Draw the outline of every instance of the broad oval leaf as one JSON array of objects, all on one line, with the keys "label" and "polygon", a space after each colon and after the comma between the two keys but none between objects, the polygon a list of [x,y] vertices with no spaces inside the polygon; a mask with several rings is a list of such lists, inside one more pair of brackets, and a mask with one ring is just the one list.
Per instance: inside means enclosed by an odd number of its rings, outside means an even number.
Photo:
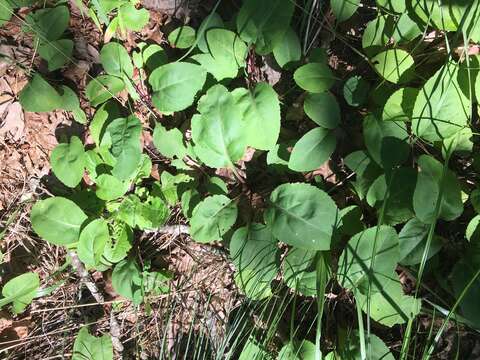
[{"label": "broad oval leaf", "polygon": [[219,81],[228,78],[235,78],[238,73],[238,69],[245,66],[245,60],[247,53],[247,47],[237,34],[229,30],[223,29],[210,29],[206,35],[208,49],[208,53],[195,55],[192,58],[200,63],[204,69],[210,73]]},{"label": "broad oval leaf", "polygon": [[164,224],[169,215],[169,211],[168,207],[160,197],[151,197],[146,201],[141,201],[139,197],[133,194],[129,194],[122,202],[116,215],[118,219],[128,224],[132,228],[138,228],[142,230],[149,229],[156,229]]},{"label": "broad oval leaf", "polygon": [[376,3],[380,6],[392,12],[401,13],[405,12],[406,8],[406,1],[404,0],[376,0]]},{"label": "broad oval leaf", "polygon": [[366,152],[362,151],[355,151],[345,157],[344,161],[347,167],[355,173],[356,177],[355,181],[352,181],[352,184],[355,191],[360,199],[364,199],[369,189],[372,184],[383,172],[381,168],[371,158]]},{"label": "broad oval leaf", "polygon": [[371,59],[371,61],[375,69],[384,79],[393,83],[405,82],[405,81],[410,79],[414,66],[414,61],[411,55],[403,49],[389,49],[380,53]]},{"label": "broad oval leaf", "polygon": [[134,4],[130,2],[122,3],[118,10],[118,20],[120,29],[125,33],[127,29],[134,31],[142,31],[143,27],[147,25],[150,17],[150,14],[148,10],[143,8],[141,9],[136,9]]},{"label": "broad oval leaf", "polygon": [[[399,263],[408,266],[415,265],[421,263],[427,240],[430,225],[423,223],[415,217],[405,224],[399,234],[399,242],[400,258]],[[427,260],[436,254],[442,248],[442,242],[440,238],[434,235],[427,256]]]},{"label": "broad oval leaf", "polygon": [[168,40],[171,46],[175,48],[184,49],[191,47],[195,43],[196,35],[195,29],[189,26],[185,25],[177,28],[172,31],[168,36]]},{"label": "broad oval leaf", "polygon": [[198,204],[193,211],[190,221],[191,230],[190,233],[194,240],[202,243],[206,243],[220,240],[225,233],[233,226],[237,218],[237,207],[234,201],[223,195],[216,195],[208,197]]},{"label": "broad oval leaf", "polygon": [[435,213],[437,201],[440,191],[440,187],[442,183],[443,164],[432,157],[427,155],[421,155],[418,160],[418,164],[420,169],[414,194],[413,202],[415,213],[418,219],[427,224],[437,220],[437,216],[447,221],[454,220],[463,213],[463,206],[460,185],[454,172],[447,169],[443,183],[442,196],[438,214]]},{"label": "broad oval leaf", "polygon": [[394,92],[388,99],[384,106],[383,110],[382,117],[384,121],[405,121],[403,122],[411,121],[415,100],[418,94],[418,89],[408,87],[404,88],[401,88]]},{"label": "broad oval leaf", "polygon": [[115,291],[122,296],[132,301],[137,305],[141,304],[143,300],[142,285],[142,273],[140,267],[134,259],[129,259],[119,262],[114,268],[112,274],[112,286]]},{"label": "broad oval leaf", "polygon": [[328,92],[314,94],[308,93],[304,102],[304,110],[307,116],[320,126],[329,129],[334,129],[340,124],[340,108],[336,99],[332,94]]},{"label": "broad oval leaf", "polygon": [[441,141],[453,135],[459,131],[469,123],[471,108],[471,102],[464,94],[461,89],[461,85],[459,81],[459,65],[453,62],[449,62],[434,74],[424,85],[420,90],[415,102],[412,115],[412,130],[415,135],[431,142],[437,141]]},{"label": "broad oval leaf", "polygon": [[374,115],[368,115],[363,122],[363,132],[365,144],[371,157],[378,164],[387,170],[404,163],[408,158],[410,151],[410,146],[408,142],[409,136],[406,125],[400,122],[385,122],[379,119]]},{"label": "broad oval leaf", "polygon": [[312,93],[318,93],[323,92],[331,88],[335,82],[336,79],[329,67],[327,65],[320,63],[309,63],[297,69],[294,74],[294,79],[297,85],[301,88]]},{"label": "broad oval leaf", "polygon": [[183,159],[187,155],[187,151],[186,147],[183,142],[183,134],[179,129],[175,128],[168,130],[159,123],[157,123],[154,130],[153,137],[153,142],[158,151],[163,155],[169,158],[177,157],[179,159]]},{"label": "broad oval leaf", "polygon": [[296,32],[290,27],[286,32],[283,41],[278,44],[273,50],[273,53],[276,61],[280,67],[285,68],[289,68],[290,65],[297,62],[301,59],[302,53],[300,40]]},{"label": "broad oval leaf", "polygon": [[[316,356],[316,348],[315,344],[307,340],[303,340],[298,342],[292,341],[289,342],[283,346],[278,355],[277,360],[315,360]],[[325,356],[324,359],[328,359]]]},{"label": "broad oval leaf", "polygon": [[37,273],[30,272],[29,273],[25,273],[15,277],[8,281],[2,288],[2,295],[4,298],[0,300],[2,304],[12,303],[12,309],[14,313],[18,314],[24,311],[25,309],[31,302],[35,296],[40,285],[40,279]]},{"label": "broad oval leaf", "polygon": [[77,336],[75,340],[73,348],[72,360],[113,360],[113,348],[112,341],[110,336],[105,334],[100,337],[95,337],[89,334],[87,327],[82,327]]},{"label": "broad oval leaf", "polygon": [[277,187],[272,193],[270,197],[270,204],[264,215],[265,221],[271,228],[273,233],[279,240],[291,245],[304,249],[319,250],[326,250],[330,249],[330,242],[338,221],[338,210],[332,199],[323,191],[310,185],[302,183],[296,183],[294,184],[284,184]]},{"label": "broad oval leaf", "polygon": [[351,76],[345,83],[343,89],[343,94],[346,101],[350,106],[357,107],[364,105],[368,98],[370,87],[369,83],[360,76]]},{"label": "broad oval leaf", "polygon": [[194,64],[179,62],[175,62],[164,65],[154,70],[149,78],[149,82],[154,92],[152,98],[155,107],[160,111],[166,113],[184,110],[193,103],[194,98],[198,91],[202,89],[206,79],[206,73],[201,66]]},{"label": "broad oval leaf", "polygon": [[68,245],[78,241],[81,226],[87,217],[83,211],[72,201],[62,197],[52,197],[47,199],[36,202],[31,211],[30,217],[33,230],[41,237],[52,244],[61,245]]},{"label": "broad oval leaf", "polygon": [[77,247],[78,257],[84,264],[90,267],[94,267],[100,264],[103,253],[107,244],[110,240],[110,236],[108,224],[104,219],[100,218],[92,221],[81,231]]},{"label": "broad oval leaf", "polygon": [[195,144],[194,149],[195,153],[206,165],[216,168],[232,168],[234,163],[241,159],[245,151],[248,139],[245,135],[245,124],[242,117],[242,108],[237,104],[233,95],[222,85],[218,84],[210,88],[206,94],[199,100],[198,107],[201,115],[196,115],[191,119],[192,134],[192,138]]},{"label": "broad oval leaf", "polygon": [[385,48],[390,38],[390,29],[391,25],[389,19],[385,16],[378,16],[377,18],[369,22],[366,27],[362,37],[362,46],[366,54],[371,57],[375,55]]},{"label": "broad oval leaf", "polygon": [[291,170],[298,171],[311,171],[318,168],[329,159],[331,155],[334,151],[336,146],[336,135],[330,130],[325,129],[318,127],[311,130],[300,139],[295,145],[292,151],[288,165]]},{"label": "broad oval leaf", "polygon": [[112,42],[103,46],[100,52],[100,59],[103,67],[106,72],[110,75],[121,77],[125,75],[129,78],[133,78],[133,65],[129,55],[126,49],[118,43]]},{"label": "broad oval leaf", "polygon": [[63,5],[36,10],[35,12],[29,14],[26,18],[26,23],[30,26],[25,26],[26,31],[32,32],[42,40],[54,41],[60,39],[67,28],[70,20],[70,12],[67,6]]},{"label": "broad oval leaf", "polygon": [[224,28],[224,23],[221,17],[217,13],[213,12],[203,20],[201,24],[198,29],[197,36],[197,47],[204,53],[208,53],[209,49],[206,41],[206,37],[209,31],[216,28]]},{"label": "broad oval leaf", "polygon": [[261,55],[265,55],[271,52],[283,39],[290,23],[294,12],[294,3],[289,1],[277,0],[263,0],[260,2],[256,0],[245,0],[236,18],[237,32],[244,41],[248,43],[254,43],[256,52]]},{"label": "broad oval leaf", "polygon": [[246,129],[247,145],[260,150],[270,150],[276,145],[280,132],[281,122],[280,103],[277,94],[271,85],[263,82],[256,84],[254,89],[250,91],[243,88],[236,89],[232,94],[240,107],[243,115],[243,121],[246,122]]},{"label": "broad oval leaf", "polygon": [[[368,286],[368,282],[371,282],[371,289],[376,292],[383,288],[384,279],[392,276],[396,267],[399,256],[398,236],[394,228],[384,225],[381,226],[369,228],[353,236],[347,244],[339,259],[338,266],[338,271],[339,281],[342,286],[356,292],[367,293]],[[372,274],[368,275],[372,262],[372,255],[374,251],[374,246],[376,246],[376,252]]]},{"label": "broad oval leaf", "polygon": [[333,12],[338,22],[342,22],[347,20],[356,12],[358,7],[360,3],[360,0],[330,0],[330,4]]},{"label": "broad oval leaf", "polygon": [[[404,294],[401,284],[396,273],[392,273],[390,276],[380,275],[376,276],[376,281],[381,284],[381,288],[378,292],[371,294],[370,301],[370,317],[374,320],[386,326],[391,327],[397,324],[401,324],[405,323],[416,316],[420,312],[421,306],[421,300]],[[357,291],[355,295],[358,304],[366,314],[367,312],[367,296]],[[392,355],[392,360],[394,359]]]},{"label": "broad oval leaf", "polygon": [[287,286],[305,296],[317,296],[316,285],[316,274],[315,267],[316,251],[300,249],[301,248],[292,247],[283,261],[283,277]]},{"label": "broad oval leaf", "polygon": [[46,42],[40,45],[38,49],[38,52],[41,58],[47,61],[49,71],[54,71],[61,68],[65,64],[70,61],[74,45],[72,40],[68,39],[62,39],[50,42]]},{"label": "broad oval leaf", "polygon": [[[393,169],[388,175],[382,175],[373,182],[367,194],[367,201],[369,205],[378,209],[379,216],[383,208],[384,219],[384,223],[391,225],[402,223],[410,219],[414,216],[413,205],[413,196],[416,185],[417,173],[415,169],[404,167]],[[384,209],[382,206],[387,196],[387,202]]]},{"label": "broad oval leaf", "polygon": [[49,112],[61,108],[63,104],[63,99],[53,86],[52,86],[37,73],[36,72],[29,82],[22,90],[19,95],[19,100],[24,110],[34,112]]},{"label": "broad oval leaf", "polygon": [[98,198],[107,201],[115,200],[121,197],[128,191],[129,185],[128,183],[123,182],[117,178],[109,174],[102,174],[97,177],[96,182],[96,194]]},{"label": "broad oval leaf", "polygon": [[89,82],[85,90],[85,94],[93,107],[97,106],[114,97],[121,91],[125,88],[125,84],[123,80],[115,76],[109,75],[100,75]]},{"label": "broad oval leaf", "polygon": [[272,281],[277,274],[279,265],[279,250],[277,246],[277,241],[269,228],[264,224],[253,223],[248,226],[237,229],[233,235],[229,245],[230,256],[238,271],[242,271],[247,268],[251,270],[264,281]]},{"label": "broad oval leaf", "polygon": [[55,176],[65,185],[72,188],[76,187],[82,180],[84,173],[86,162],[84,147],[81,141],[78,137],[74,136],[70,139],[70,143],[66,143],[58,144],[53,150],[50,157],[50,163]]}]

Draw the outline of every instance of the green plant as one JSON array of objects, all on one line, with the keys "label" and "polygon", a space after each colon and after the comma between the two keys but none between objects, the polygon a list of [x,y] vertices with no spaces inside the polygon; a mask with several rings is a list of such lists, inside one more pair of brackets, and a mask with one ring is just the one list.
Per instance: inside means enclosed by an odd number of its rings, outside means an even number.
[{"label": "green plant", "polygon": [[[262,301],[275,295],[274,279],[278,279],[295,294],[318,298],[316,343],[292,335],[279,351],[279,359],[321,358],[320,345],[325,288],[330,281],[353,294],[358,312],[358,330],[338,328],[337,348],[324,358],[394,359],[389,349],[372,331],[371,320],[388,327],[405,323],[409,329],[423,306],[419,291],[426,263],[436,258],[446,240],[435,234],[436,222],[457,220],[464,212],[466,200],[461,191],[471,192],[472,205],[478,212],[478,191],[461,182],[449,163],[453,156],[470,156],[476,134],[472,121],[480,84],[477,58],[468,54],[464,48],[459,56],[451,49],[470,39],[478,42],[479,26],[472,10],[480,8],[478,0],[466,5],[405,1],[378,1],[378,16],[366,25],[362,40],[362,50],[354,49],[369,66],[368,76],[354,75],[344,79],[331,68],[320,51],[303,54],[300,36],[294,31],[294,3],[275,0],[255,1],[245,0],[231,28],[216,12],[210,15],[197,30],[185,25],[176,29],[167,36],[171,46],[180,50],[179,58],[169,59],[159,44],[141,44],[131,56],[119,42],[106,43],[100,53],[104,73],[89,82],[85,95],[97,111],[87,128],[94,144],[87,149],[78,136],[66,139],[50,154],[53,173],[67,188],[60,194],[37,202],[31,210],[32,229],[46,241],[75,250],[86,267],[103,271],[113,267],[112,283],[115,291],[139,305],[148,293],[168,292],[169,274],[142,269],[134,257],[135,230],[161,231],[173,206],[180,205],[185,218],[189,221],[191,239],[201,243],[225,242],[236,270],[235,283],[250,300]],[[445,286],[463,313],[479,326],[474,304],[478,291],[478,214],[468,224],[465,247],[472,252],[458,261],[451,272],[452,287]],[[117,94],[126,88],[130,96],[129,105],[140,99],[134,81],[145,81],[151,92],[151,102],[162,122],[152,117],[154,146],[169,163],[158,181],[151,178],[152,159],[142,151],[140,138],[145,125],[117,101]],[[292,96],[285,92],[280,96],[271,84],[242,79],[248,57],[271,54],[292,78],[292,90],[303,102],[305,117],[288,119]],[[78,120],[83,113],[68,87],[61,94],[37,74],[19,97],[26,111],[48,111],[59,108],[72,111]],[[417,41],[430,29],[445,30],[446,52],[426,70]],[[348,176],[335,186],[308,175],[334,156],[341,156]],[[269,357],[266,347],[254,334],[247,334],[240,358]],[[406,296],[396,270],[400,263],[419,275],[416,292]],[[348,21],[355,13],[360,1],[330,1],[338,22]],[[343,132],[361,128],[359,146],[336,147]],[[122,23],[122,4],[103,9],[104,14],[118,6],[118,17],[111,22]],[[189,121],[180,125],[171,114],[182,112]],[[134,67],[146,74],[147,79],[134,79]],[[408,335],[401,356],[408,357]],[[260,206],[252,201],[253,194],[263,200]],[[51,37],[56,42],[65,29]],[[362,313],[366,314],[367,324],[365,330]],[[215,175],[220,168],[224,179]],[[345,113],[353,113],[353,122]]]}]

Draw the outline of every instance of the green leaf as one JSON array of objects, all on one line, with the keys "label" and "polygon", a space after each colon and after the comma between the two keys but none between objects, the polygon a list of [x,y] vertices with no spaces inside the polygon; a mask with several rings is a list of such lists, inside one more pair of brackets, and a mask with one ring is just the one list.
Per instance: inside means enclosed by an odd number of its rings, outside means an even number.
[{"label": "green leaf", "polygon": [[121,114],[120,109],[117,102],[113,101],[108,101],[98,108],[89,126],[90,135],[91,135],[96,145],[100,147],[103,146],[110,146],[111,144],[109,136],[107,143],[104,141],[105,129],[114,119],[121,118]]},{"label": "green leaf", "polygon": [[124,259],[127,255],[129,251],[132,247],[133,239],[133,233],[131,229],[127,224],[114,222],[112,236],[108,238],[108,240],[104,250],[102,261],[105,260],[110,263],[116,263]]},{"label": "green leaf", "polygon": [[52,244],[59,245],[68,245],[77,242],[80,234],[80,227],[87,218],[83,211],[72,201],[62,197],[53,197],[36,202],[32,208],[30,218],[33,230],[41,237]]},{"label": "green leaf", "polygon": [[368,98],[370,87],[369,83],[360,76],[351,76],[345,83],[343,89],[343,94],[346,101],[349,105],[353,107],[357,107],[361,106],[365,104]]},{"label": "green leaf", "polygon": [[40,285],[40,280],[38,274],[31,272],[19,275],[13,278],[6,283],[2,289],[2,295],[4,298],[0,300],[2,304],[12,303],[12,309],[14,313],[18,314],[24,311],[25,309],[31,302],[35,296]]},{"label": "green leaf", "polygon": [[415,100],[418,94],[418,89],[407,87],[405,88],[401,88],[394,92],[388,99],[383,109],[382,117],[384,121],[402,121],[406,122],[411,121]]},{"label": "green leaf", "polygon": [[125,84],[123,80],[115,76],[109,75],[100,75],[89,82],[85,90],[85,94],[93,107],[97,106],[114,97],[125,88]]},{"label": "green leaf", "polygon": [[334,14],[338,22],[342,22],[347,20],[356,12],[358,7],[360,3],[360,0],[330,0],[331,7]]},{"label": "green leaf", "polygon": [[[360,343],[360,335],[358,330],[348,330],[348,334],[344,329],[340,329],[340,338],[338,350],[340,351],[341,359],[356,360],[362,360],[362,353]],[[390,351],[390,350],[381,339],[371,332],[370,336],[371,360],[394,360],[395,358]],[[334,356],[328,360],[338,360],[339,356]],[[366,339],[367,335],[365,332],[364,336]],[[334,354],[332,351],[329,355]]]},{"label": "green leaf", "polygon": [[[399,256],[398,236],[394,228],[384,225],[381,226],[369,228],[353,236],[340,256],[338,264],[338,274],[340,284],[347,289],[354,290],[356,294],[360,292],[366,295],[370,279],[372,292],[381,291],[386,278],[391,277],[396,267]],[[369,270],[372,263],[372,256],[375,244],[376,246],[376,255],[372,272],[369,276]]]},{"label": "green leaf", "polygon": [[183,159],[187,155],[187,151],[186,147],[183,142],[183,135],[179,129],[175,128],[168,130],[159,123],[157,123],[154,130],[153,137],[153,142],[158,151],[164,156],[173,159],[175,156],[179,159]]},{"label": "green leaf", "polygon": [[112,42],[103,46],[100,52],[100,60],[105,71],[110,75],[121,77],[125,75],[129,78],[133,78],[133,65],[129,55],[126,49],[121,45],[117,43]]},{"label": "green leaf", "polygon": [[137,305],[141,304],[143,300],[142,281],[142,274],[139,266],[134,259],[128,259],[116,264],[112,273],[112,286],[115,291],[122,296],[132,301]]},{"label": "green leaf", "polygon": [[69,39],[62,39],[50,42],[46,42],[40,45],[38,49],[39,54],[41,58],[47,61],[49,71],[54,71],[61,68],[65,64],[70,61],[73,49],[73,41]]},{"label": "green leaf", "polygon": [[57,145],[53,150],[50,157],[50,163],[55,176],[65,185],[72,188],[76,187],[81,181],[83,177],[86,163],[84,147],[81,141],[78,137],[74,136],[70,139],[70,143],[62,143]]},{"label": "green leaf", "polygon": [[271,52],[278,44],[282,42],[286,33],[294,12],[294,3],[281,0],[264,0],[260,2],[256,0],[244,0],[236,19],[237,31],[240,36],[245,42],[255,44],[255,50],[260,55],[265,55]]},{"label": "green leaf", "polygon": [[332,131],[318,127],[311,130],[300,139],[295,145],[292,151],[288,165],[291,170],[298,171],[311,171],[317,169],[328,160],[334,151],[336,146],[336,139],[335,135]]},{"label": "green leaf", "polygon": [[412,117],[412,130],[415,135],[432,142],[436,141],[440,141],[453,135],[464,127],[468,125],[470,117],[471,107],[471,101],[462,93],[458,77],[459,73],[459,66],[453,62],[449,62],[434,74],[425,84],[420,90],[415,102]]},{"label": "green leaf", "polygon": [[151,44],[143,49],[142,52],[143,61],[148,70],[152,71],[157,68],[168,63],[168,58],[166,53],[164,49],[156,44]]},{"label": "green leaf", "polygon": [[124,33],[126,29],[134,31],[140,31],[148,24],[150,16],[148,9],[136,9],[134,4],[130,2],[126,2],[121,5],[118,9],[118,20],[120,28]]},{"label": "green leaf", "polygon": [[294,30],[290,27],[286,32],[283,41],[278,44],[273,50],[273,53],[276,61],[280,67],[287,69],[293,64],[301,60],[302,53],[300,39]]},{"label": "green leaf", "polygon": [[245,60],[247,53],[247,47],[237,34],[229,30],[223,29],[210,29],[206,35],[208,49],[208,53],[195,55],[192,58],[200,63],[204,69],[210,73],[219,81],[228,78],[236,78],[238,71],[238,69],[245,66]]},{"label": "green leaf", "polygon": [[316,349],[315,344],[307,340],[302,341],[297,343],[291,341],[284,345],[280,351],[278,355],[277,360],[315,360],[316,353]]},{"label": "green leaf", "polygon": [[111,175],[107,174],[102,174],[97,177],[96,182],[96,193],[97,197],[103,200],[108,201],[114,200],[119,198],[123,196],[128,190],[129,184],[122,181]]},{"label": "green leaf", "polygon": [[[458,298],[478,270],[478,260],[477,258],[478,254],[474,254],[477,256],[462,256],[458,262],[456,263],[450,276],[451,282],[455,296]],[[478,301],[480,294],[480,280],[477,278],[463,298],[460,304],[461,313],[478,328],[480,325],[480,315],[478,311]]]},{"label": "green leaf", "polygon": [[[421,300],[404,294],[402,287],[397,274],[393,272],[390,276],[380,275],[377,277],[378,281],[382,286],[381,290],[371,295],[370,302],[370,317],[374,320],[386,326],[391,327],[397,324],[401,324],[405,323],[410,319],[415,317],[420,312],[421,306]],[[367,296],[357,291],[355,295],[359,305],[366,314],[367,312]]]},{"label": "green leaf", "polygon": [[242,108],[243,119],[246,123],[246,129],[247,145],[260,150],[271,150],[275,145],[280,133],[281,122],[280,103],[277,94],[271,85],[262,82],[256,84],[255,88],[251,91],[243,88],[237,88],[232,94],[236,100],[237,104]]},{"label": "green leaf", "polygon": [[168,218],[170,213],[167,205],[158,197],[149,197],[146,201],[142,202],[138,196],[131,194],[123,200],[118,210],[117,217],[120,220],[126,223],[133,228],[138,228],[142,230],[147,229],[156,229],[163,225]]},{"label": "green leaf", "polygon": [[381,168],[363,151],[357,151],[348,155],[344,160],[347,167],[351,170],[356,173],[356,180],[351,182],[356,192],[360,199],[364,199],[372,183],[383,173]]},{"label": "green leaf", "polygon": [[100,218],[92,221],[81,231],[77,247],[78,257],[84,264],[90,267],[94,267],[99,265],[106,246],[110,241],[110,235],[107,222],[104,219]]},{"label": "green leaf", "polygon": [[423,32],[415,21],[413,21],[407,13],[403,13],[394,24],[393,32],[392,36],[395,41],[400,44],[409,42],[420,36]]},{"label": "green leaf", "polygon": [[352,205],[347,207],[340,210],[339,215],[340,220],[338,228],[338,232],[342,234],[351,236],[363,230],[364,230],[364,226],[361,220],[363,215],[360,206]]},{"label": "green leaf", "polygon": [[[427,237],[430,225],[423,223],[415,217],[405,224],[399,234],[400,263],[406,266],[416,265],[421,263],[426,244]],[[427,260],[440,251],[442,244],[441,238],[434,235],[431,243],[427,257]]]},{"label": "green leaf", "polygon": [[390,39],[391,27],[391,23],[386,16],[378,16],[377,18],[369,22],[366,27],[362,37],[362,46],[366,54],[370,57],[375,55],[385,48]]},{"label": "green leaf", "polygon": [[374,115],[368,115],[363,122],[363,130],[365,145],[374,161],[386,170],[402,164],[407,160],[410,152],[409,137],[405,124],[398,122],[385,122],[379,119]]},{"label": "green leaf", "polygon": [[470,202],[477,213],[478,214],[480,214],[480,188],[476,188],[478,189],[473,190],[470,195]]},{"label": "green leaf", "polygon": [[198,242],[205,243],[216,241],[221,239],[224,234],[233,226],[237,218],[237,207],[234,201],[223,195],[216,195],[208,197],[198,204],[193,211],[190,221],[191,230],[190,233],[193,239]]},{"label": "green leaf", "polygon": [[287,286],[305,296],[317,296],[316,285],[316,275],[315,266],[316,252],[311,250],[306,250],[294,247],[288,251],[288,253],[283,262],[283,277]]},{"label": "green leaf", "polygon": [[233,235],[229,245],[230,257],[238,272],[242,272],[247,269],[251,271],[259,281],[265,283],[269,283],[277,276],[279,265],[279,250],[277,246],[277,241],[274,237],[269,228],[262,224],[253,223],[246,227],[239,228]]},{"label": "green leaf", "polygon": [[142,130],[142,126],[139,119],[132,115],[128,116],[130,117],[116,119],[107,125],[105,132],[109,137],[111,145],[110,151],[117,161],[112,171],[112,175],[121,180],[129,180],[131,176],[136,172],[141,160],[140,136]]},{"label": "green leaf", "polygon": [[19,100],[24,110],[34,112],[49,112],[61,108],[63,103],[61,95],[45,80],[36,72],[29,82],[22,90],[19,95]]},{"label": "green leaf", "polygon": [[272,193],[270,197],[270,204],[264,214],[266,224],[270,226],[274,235],[281,241],[294,246],[305,249],[318,250],[328,250],[330,247],[331,238],[337,224],[338,218],[338,210],[332,199],[324,192],[310,185],[302,183],[297,183],[293,184],[284,184],[277,187]]},{"label": "green leaf", "polygon": [[395,169],[388,176],[382,175],[375,180],[371,186],[367,194],[367,201],[371,207],[377,207],[379,215],[382,210],[382,205],[388,192],[387,203],[384,210],[384,224],[394,225],[405,222],[414,216],[413,205],[413,196],[416,184],[417,176],[416,170],[404,167]]},{"label": "green leaf", "polygon": [[335,82],[336,79],[329,67],[327,65],[320,63],[309,63],[297,69],[294,74],[294,79],[297,85],[301,88],[312,93],[320,93],[325,91],[331,88]]},{"label": "green leaf", "polygon": [[[417,183],[414,194],[413,202],[415,213],[418,219],[424,223],[429,224],[436,220],[435,215],[435,210],[442,180],[443,164],[432,157],[427,155],[421,155],[418,160],[418,164],[420,169],[417,179]],[[443,184],[443,190],[439,214],[439,217],[447,221],[452,221],[462,214],[463,210],[463,205],[461,195],[461,188],[454,172],[448,169],[447,170]]]},{"label": "green leaf", "polygon": [[184,25],[177,28],[170,33],[168,37],[168,41],[173,48],[185,49],[191,47],[195,42],[196,38],[196,34],[195,29],[189,26]]},{"label": "green leaf", "polygon": [[154,92],[152,98],[153,103],[158,110],[165,113],[184,110],[193,103],[195,95],[202,89],[206,79],[206,72],[198,65],[188,63],[176,62],[164,65],[154,70],[150,76],[149,82]]},{"label": "green leaf", "polygon": [[216,168],[232,168],[234,163],[242,158],[247,145],[248,140],[245,135],[245,125],[242,116],[242,108],[238,106],[233,95],[222,85],[218,84],[210,88],[204,96],[199,100],[198,107],[201,115],[196,115],[191,119],[192,134],[192,138],[195,144],[194,149],[195,153],[206,165]]},{"label": "green leaf", "polygon": [[11,18],[13,13],[14,13],[14,9],[13,8],[9,2],[5,0],[1,0],[0,3],[0,26],[4,25],[9,22]]},{"label": "green leaf", "polygon": [[77,336],[73,347],[73,351],[72,360],[113,360],[113,347],[111,337],[107,335],[104,335],[100,337],[95,337],[89,334],[87,327],[82,327]]},{"label": "green leaf", "polygon": [[80,103],[78,98],[74,91],[68,87],[62,84],[61,90],[63,91],[62,100],[62,108],[67,111],[71,111],[75,121],[81,124],[86,124],[87,122],[86,114],[84,112],[80,107]]},{"label": "green leaf", "polygon": [[380,6],[391,12],[402,13],[404,13],[406,9],[406,1],[404,0],[376,0],[376,3]]},{"label": "green leaf", "polygon": [[198,29],[197,36],[197,47],[204,53],[208,53],[209,49],[207,44],[206,37],[208,33],[211,29],[220,28],[224,28],[224,23],[221,17],[216,13],[210,13],[210,15],[205,18],[202,22]]},{"label": "green leaf", "polygon": [[320,126],[329,129],[334,129],[340,124],[340,108],[336,99],[332,94],[328,92],[315,94],[307,93],[304,103],[304,110],[307,116]]},{"label": "green leaf", "polygon": [[404,50],[398,49],[389,49],[380,53],[371,59],[374,68],[384,79],[393,83],[405,82],[410,79],[411,76],[414,69],[414,61],[411,55]]},{"label": "green leaf", "polygon": [[25,25],[24,29],[29,32],[33,32],[39,38],[44,41],[54,41],[60,39],[68,26],[70,18],[70,13],[67,7],[63,5],[55,7],[37,10],[26,17],[26,22],[29,26]]}]

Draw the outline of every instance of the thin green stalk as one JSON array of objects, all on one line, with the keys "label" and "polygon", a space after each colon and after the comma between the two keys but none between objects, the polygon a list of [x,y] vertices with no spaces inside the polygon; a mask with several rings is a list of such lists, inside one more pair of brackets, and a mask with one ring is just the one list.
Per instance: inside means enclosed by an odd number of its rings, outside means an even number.
[{"label": "thin green stalk", "polygon": [[356,306],[357,320],[359,328],[359,334],[360,350],[361,360],[365,360],[367,359],[365,342],[365,332],[363,324],[363,320],[362,311],[358,302],[356,302]]},{"label": "thin green stalk", "polygon": [[[446,157],[442,171],[442,175],[438,194],[434,212],[434,218],[430,226],[425,247],[423,252],[418,274],[417,277],[417,281],[415,289],[414,297],[417,298],[427,261],[430,248],[433,238],[437,220],[439,216],[441,204],[442,203],[444,187],[444,181],[448,169],[448,165],[452,151],[452,142],[446,152]],[[402,345],[400,360],[405,360],[408,355],[410,345],[412,328],[414,319],[411,316],[408,321],[405,336]]]},{"label": "thin green stalk", "polygon": [[317,301],[317,310],[318,314],[317,317],[316,340],[316,345],[315,360],[322,360],[321,346],[322,319],[324,308],[324,296],[327,283],[328,279],[328,265],[325,252],[319,251],[317,252],[316,273],[316,279]]},{"label": "thin green stalk", "polygon": [[431,355],[432,355],[436,345],[440,339],[445,329],[451,318],[455,313],[458,307],[470,288],[474,283],[480,275],[480,268],[479,268],[467,285],[462,291],[461,295],[457,299],[454,305],[445,319],[442,324],[433,341],[423,354],[422,360],[426,360],[430,359]]}]

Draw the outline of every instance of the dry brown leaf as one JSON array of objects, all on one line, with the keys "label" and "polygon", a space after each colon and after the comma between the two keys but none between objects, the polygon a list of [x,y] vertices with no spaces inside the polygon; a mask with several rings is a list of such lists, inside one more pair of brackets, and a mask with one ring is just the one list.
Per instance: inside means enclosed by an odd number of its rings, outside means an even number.
[{"label": "dry brown leaf", "polygon": [[9,133],[13,138],[15,142],[19,141],[23,137],[25,128],[24,114],[21,106],[19,102],[14,102],[8,107],[4,121],[1,123],[0,132],[0,136],[4,136]]}]

